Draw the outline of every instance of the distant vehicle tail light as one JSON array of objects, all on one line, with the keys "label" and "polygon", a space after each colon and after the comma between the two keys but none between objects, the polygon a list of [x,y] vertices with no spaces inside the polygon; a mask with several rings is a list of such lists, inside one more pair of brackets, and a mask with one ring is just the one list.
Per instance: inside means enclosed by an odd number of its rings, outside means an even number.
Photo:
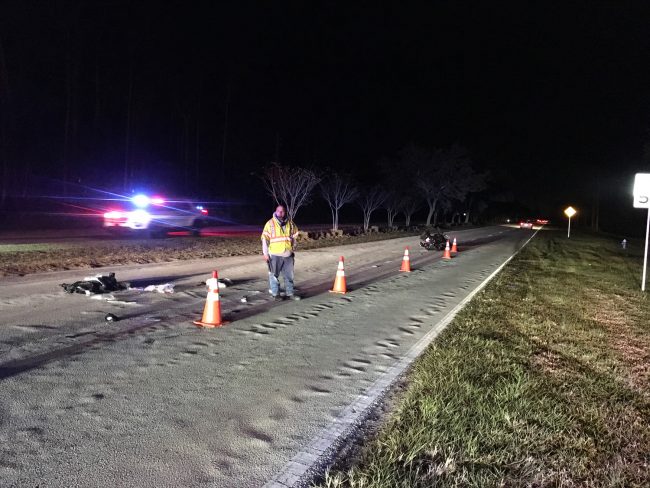
[{"label": "distant vehicle tail light", "polygon": [[122,212],[116,211],[110,211],[105,213],[104,214],[104,218],[109,219],[117,219],[124,218],[125,216]]},{"label": "distant vehicle tail light", "polygon": [[209,213],[207,209],[202,209],[200,210],[201,214],[205,215],[209,215],[207,214]]}]

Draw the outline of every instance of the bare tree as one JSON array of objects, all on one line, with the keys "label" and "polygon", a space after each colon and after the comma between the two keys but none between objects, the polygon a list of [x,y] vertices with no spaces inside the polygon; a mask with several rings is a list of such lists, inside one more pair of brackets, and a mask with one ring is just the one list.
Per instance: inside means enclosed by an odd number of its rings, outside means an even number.
[{"label": "bare tree", "polygon": [[440,151],[434,153],[422,147],[412,144],[410,144],[401,151],[399,161],[391,166],[407,169],[407,173],[415,176],[414,181],[414,185],[420,192],[427,204],[429,211],[427,216],[426,225],[431,225],[431,220],[436,212],[439,202],[443,196],[448,181],[446,168]]},{"label": "bare tree", "polygon": [[401,152],[399,158],[383,158],[377,163],[385,186],[391,189],[384,204],[384,208],[387,212],[388,226],[393,227],[396,216],[400,213],[405,214],[406,226],[410,225],[410,218],[420,206],[416,199],[411,197],[414,186],[417,186],[417,177],[422,166],[426,167],[430,166],[431,153],[413,144],[408,144]]},{"label": "bare tree", "polygon": [[468,194],[479,192],[485,189],[488,175],[484,173],[477,173],[473,168],[468,158],[454,161],[453,168],[453,178],[446,192],[449,197],[464,202]]},{"label": "bare tree", "polygon": [[460,146],[454,145],[448,149],[440,149],[430,154],[421,148],[406,154],[417,159],[419,170],[417,185],[427,204],[429,210],[427,217],[426,225],[430,225],[433,217],[433,224],[436,225],[439,205],[445,200],[454,199],[462,201],[469,192],[481,190],[482,180],[472,169],[467,151]]},{"label": "bare tree", "polygon": [[347,175],[342,175],[335,173],[321,183],[321,194],[328,204],[330,208],[332,216],[332,230],[338,230],[339,218],[339,211],[342,206],[353,201],[358,195],[358,191],[351,178]]},{"label": "bare tree", "polygon": [[383,203],[383,207],[387,212],[387,224],[389,228],[392,228],[394,224],[394,220],[400,210],[401,201],[398,195],[394,192],[390,192],[386,194],[385,199]]},{"label": "bare tree", "polygon": [[409,195],[407,195],[402,197],[399,208],[401,212],[405,218],[405,226],[409,227],[411,223],[411,219],[413,214],[420,208],[420,204],[418,200]]},{"label": "bare tree", "polygon": [[[445,198],[445,191],[449,182],[443,176],[441,171],[432,171],[428,176],[419,180],[417,184],[428,206],[428,212],[426,222],[427,226],[431,225],[432,217],[437,216],[438,205],[441,200]],[[434,219],[434,226],[435,224],[437,219]]]},{"label": "bare tree", "polygon": [[359,200],[359,204],[363,212],[364,218],[364,231],[368,231],[372,213],[376,210],[381,207],[384,202],[386,195],[380,186],[375,186],[363,192]]},{"label": "bare tree", "polygon": [[470,217],[472,212],[476,211],[476,213],[480,213],[484,211],[488,206],[487,202],[483,199],[476,198],[475,196],[470,196],[466,205],[464,214],[464,223],[470,223]]},{"label": "bare tree", "polygon": [[[445,197],[439,200],[437,209],[434,217],[434,221],[433,225],[437,226],[439,221],[438,216],[442,214],[442,219],[445,223],[448,216],[452,211],[454,207],[454,202],[450,199]],[[452,219],[453,221],[453,214]]]},{"label": "bare tree", "polygon": [[472,167],[468,158],[456,161],[454,165],[454,177],[446,193],[448,197],[453,199],[458,202],[460,206],[458,223],[461,223],[460,212],[464,217],[464,222],[468,224],[471,212],[476,199],[474,195],[486,188],[486,183],[488,175],[484,173],[477,173]]},{"label": "bare tree", "polygon": [[301,206],[309,203],[311,194],[315,186],[320,182],[321,178],[312,170],[300,167],[286,166],[274,163],[264,171],[262,178],[268,192],[274,199],[278,205],[282,204],[286,207],[289,218],[293,220]]}]

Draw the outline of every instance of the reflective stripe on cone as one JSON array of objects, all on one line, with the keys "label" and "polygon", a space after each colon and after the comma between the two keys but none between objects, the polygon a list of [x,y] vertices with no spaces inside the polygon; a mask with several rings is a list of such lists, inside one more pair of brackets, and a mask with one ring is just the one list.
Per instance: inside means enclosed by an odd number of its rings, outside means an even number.
[{"label": "reflective stripe on cone", "polygon": [[213,328],[221,326],[228,323],[222,320],[219,290],[218,283],[218,275],[217,271],[213,271],[212,278],[206,281],[209,288],[203,313],[201,320],[192,322],[197,326],[207,328]]},{"label": "reflective stripe on cone", "polygon": [[330,292],[344,294],[347,292],[346,281],[344,267],[344,258],[345,257],[341,256],[339,262],[337,270],[336,277],[333,288]]},{"label": "reflective stripe on cone", "polygon": [[405,248],[403,259],[400,270],[402,272],[411,272],[410,261],[409,250],[408,248],[409,247]]}]

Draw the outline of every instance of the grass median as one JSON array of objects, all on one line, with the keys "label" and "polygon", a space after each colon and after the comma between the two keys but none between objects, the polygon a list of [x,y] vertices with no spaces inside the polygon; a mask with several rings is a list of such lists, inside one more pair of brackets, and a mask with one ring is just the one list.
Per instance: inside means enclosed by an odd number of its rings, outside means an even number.
[{"label": "grass median", "polygon": [[[156,263],[196,259],[210,259],[231,256],[251,255],[261,253],[260,237],[256,235],[238,237],[183,237],[160,239],[137,239],[87,240],[77,243],[0,244],[0,276],[22,275],[31,273],[102,267],[118,265]],[[298,244],[300,250],[376,241],[411,236],[412,232],[389,231],[385,232],[329,237],[303,241]]]},{"label": "grass median", "polygon": [[416,362],[407,377],[407,389],[397,398],[395,408],[372,438],[368,438],[351,467],[341,464],[329,473],[322,486],[363,488],[378,487],[533,486],[650,487],[650,303],[647,295],[640,292],[641,248],[623,251],[615,240],[577,233],[569,240],[558,232],[541,232],[456,318],[448,328]]}]

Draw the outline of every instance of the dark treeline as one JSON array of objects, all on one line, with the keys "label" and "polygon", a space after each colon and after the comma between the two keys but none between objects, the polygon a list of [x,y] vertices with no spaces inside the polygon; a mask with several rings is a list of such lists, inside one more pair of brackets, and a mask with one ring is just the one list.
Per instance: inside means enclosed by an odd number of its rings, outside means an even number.
[{"label": "dark treeline", "polygon": [[590,10],[560,2],[557,9],[506,1],[501,5],[473,5],[461,2],[426,2],[416,8],[355,3],[254,2],[62,1],[5,0],[0,6],[0,206],[12,199],[45,195],[86,195],[94,188],[125,192],[150,187],[195,198],[269,202],[258,176],[271,161],[349,173],[364,186],[382,182],[384,161],[397,159],[410,142],[435,153],[459,145],[468,149],[476,172],[490,175],[488,192],[507,196],[512,206],[555,218],[567,202],[579,206],[582,224],[614,229],[638,225],[627,199],[632,173],[644,169],[643,149],[650,110],[650,74],[644,59],[650,48],[650,7],[642,2],[598,2]]}]

